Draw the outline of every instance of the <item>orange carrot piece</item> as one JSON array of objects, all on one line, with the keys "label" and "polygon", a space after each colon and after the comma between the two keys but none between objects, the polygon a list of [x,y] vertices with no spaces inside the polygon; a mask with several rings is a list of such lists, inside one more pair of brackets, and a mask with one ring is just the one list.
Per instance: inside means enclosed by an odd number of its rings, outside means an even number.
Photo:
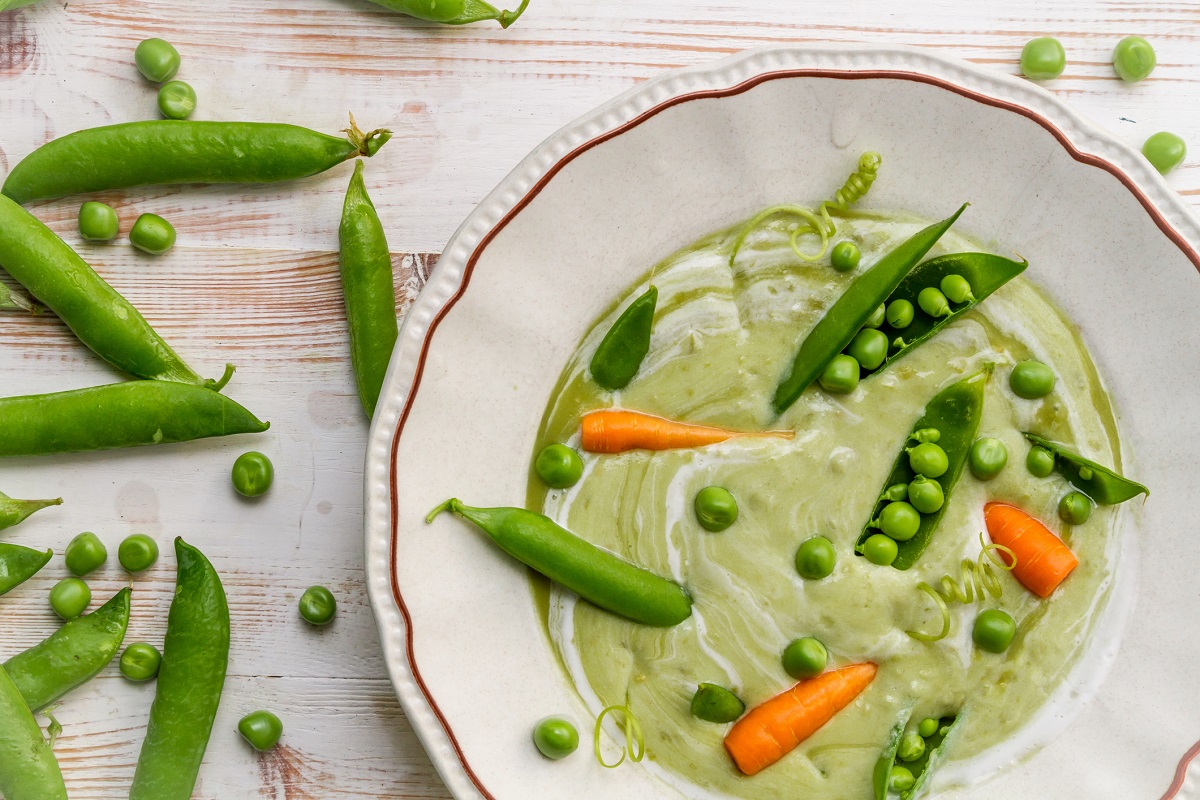
[{"label": "orange carrot piece", "polygon": [[985,505],[985,520],[991,541],[1012,551],[1012,558],[1001,550],[1001,555],[1009,565],[1016,557],[1012,573],[1027,589],[1042,598],[1048,597],[1055,589],[1078,565],[1078,558],[1064,543],[1039,521],[1016,507],[1004,503],[992,502]]},{"label": "orange carrot piece", "polygon": [[800,682],[793,687],[758,706],[741,718],[728,733],[724,745],[740,771],[746,775],[754,775],[782,758],[836,715],[868,687],[877,673],[877,665],[867,662],[843,667]]},{"label": "orange carrot piece", "polygon": [[634,449],[658,451],[681,448],[693,448],[722,442],[735,437],[754,436],[766,436],[791,439],[795,433],[789,430],[754,432],[740,432],[719,428],[679,422],[640,412],[618,409],[606,409],[586,413],[581,420],[583,450],[590,452],[612,454]]}]

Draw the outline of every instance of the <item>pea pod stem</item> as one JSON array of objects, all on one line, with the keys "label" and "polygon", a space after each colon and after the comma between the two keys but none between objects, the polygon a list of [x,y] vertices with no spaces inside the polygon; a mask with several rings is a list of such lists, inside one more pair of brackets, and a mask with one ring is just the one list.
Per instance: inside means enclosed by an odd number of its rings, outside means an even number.
[{"label": "pea pod stem", "polygon": [[451,498],[430,512],[426,519],[429,524],[440,514],[448,510],[478,526],[504,551],[522,563],[599,607],[638,623],[658,627],[673,627],[691,616],[691,599],[682,587],[649,571],[630,563],[566,530],[545,516],[521,508],[477,508],[466,505],[456,498]]},{"label": "pea pod stem", "polygon": [[49,507],[63,504],[61,498],[34,500],[28,500],[14,499],[0,492],[0,530],[15,526],[23,521],[36,512]]}]

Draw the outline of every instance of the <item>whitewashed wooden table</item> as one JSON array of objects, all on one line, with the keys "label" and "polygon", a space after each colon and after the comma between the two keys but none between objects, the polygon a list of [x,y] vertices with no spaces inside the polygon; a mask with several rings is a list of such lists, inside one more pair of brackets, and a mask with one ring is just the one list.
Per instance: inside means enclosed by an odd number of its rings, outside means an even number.
[{"label": "whitewashed wooden table", "polygon": [[[1193,157],[1169,180],[1200,207],[1200,0],[1103,2],[1012,0],[1006,3],[861,0],[834,4],[771,0],[534,0],[525,18],[507,32],[489,24],[450,29],[394,15],[363,0],[236,0],[223,4],[142,0],[46,0],[36,6],[0,16],[0,174],[48,139],[80,128],[155,117],[155,92],[135,72],[131,55],[138,40],[156,35],[173,41],[184,57],[179,77],[195,86],[200,99],[196,118],[287,121],[334,133],[352,111],[362,125],[392,127],[396,138],[367,165],[367,181],[390,237],[401,312],[417,291],[442,245],[467,213],[537,142],[579,114],[661,70],[704,62],[752,46],[796,42],[920,44],[1013,74],[1022,43],[1035,35],[1056,34],[1068,49],[1068,72],[1046,86],[1133,145],[1160,129],[1174,130],[1193,145]],[[159,212],[177,225],[180,242],[167,257],[140,256],[122,239],[110,245],[81,245],[74,225],[79,198],[31,207],[137,306],[190,363],[213,376],[228,359],[240,368],[227,393],[273,424],[268,434],[140,450],[0,462],[0,490],[15,496],[63,496],[66,502],[3,534],[4,540],[57,551],[83,529],[100,533],[113,557],[92,580],[94,607],[127,582],[115,559],[116,544],[132,531],[157,537],[165,555],[151,573],[136,580],[129,641],[161,642],[175,575],[171,539],[178,534],[205,550],[224,578],[232,610],[233,644],[229,679],[196,798],[443,798],[447,795],[401,712],[387,680],[364,587],[361,498],[365,423],[354,395],[337,272],[337,224],[350,167],[283,186],[138,189],[102,196],[121,212],[123,236],[139,212]],[[72,799],[126,798],[154,689],[124,682],[114,665],[63,701],[56,714],[66,729],[57,747]],[[57,320],[2,313],[0,320],[0,393],[29,394],[110,382],[121,378],[78,344]],[[67,571],[58,557],[39,576],[0,600],[0,660],[35,643],[55,629],[47,591]],[[1113,78],[1108,58],[1117,39],[1134,32],[1152,40],[1160,62],[1152,80],[1131,87]],[[235,497],[227,475],[234,457],[249,448],[266,451],[278,467],[271,494],[253,503]],[[284,747],[261,757],[233,732],[238,717],[260,706],[275,710],[285,721]],[[318,631],[299,621],[295,606],[302,589],[315,582],[331,586],[340,604],[338,620]]]}]

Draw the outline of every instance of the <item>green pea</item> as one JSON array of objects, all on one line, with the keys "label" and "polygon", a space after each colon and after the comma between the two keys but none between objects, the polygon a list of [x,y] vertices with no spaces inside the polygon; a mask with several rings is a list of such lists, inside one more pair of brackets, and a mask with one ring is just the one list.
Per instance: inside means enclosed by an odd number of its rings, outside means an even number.
[{"label": "green pea", "polygon": [[912,789],[915,784],[915,777],[909,769],[900,765],[894,765],[891,769],[889,777],[889,787],[892,792],[902,793]]},{"label": "green pea", "polygon": [[336,600],[330,590],[323,586],[315,585],[305,590],[300,599],[298,606],[301,617],[313,625],[325,625],[331,622],[335,617],[337,608]]},{"label": "green pea", "polygon": [[1027,455],[1026,462],[1027,470],[1036,477],[1041,478],[1047,477],[1054,471],[1055,465],[1055,456],[1048,450],[1039,446],[1034,446]]},{"label": "green pea", "polygon": [[543,482],[551,488],[560,489],[570,487],[581,479],[584,467],[582,460],[576,451],[564,444],[555,443],[547,446],[539,453],[535,461],[535,470]]},{"label": "green pea", "polygon": [[106,562],[108,553],[105,546],[95,534],[90,532],[84,532],[73,538],[66,548],[65,553],[65,559],[68,570],[76,576],[81,577],[88,575]]},{"label": "green pea", "polygon": [[1112,60],[1114,69],[1117,74],[1124,82],[1137,82],[1143,80],[1151,74],[1156,66],[1156,54],[1152,45],[1144,38],[1137,36],[1127,36],[1120,40],[1114,49]]},{"label": "green pea", "polygon": [[883,533],[897,541],[907,541],[917,534],[921,521],[919,512],[906,501],[898,501],[887,504],[880,515],[878,526]]},{"label": "green pea", "polygon": [[1094,472],[1090,467],[1084,466],[1078,466],[1078,472],[1079,478],[1084,481],[1088,481],[1092,480],[1094,476]]},{"label": "green pea", "polygon": [[153,255],[161,255],[172,248],[176,240],[176,233],[172,225],[165,219],[158,215],[146,213],[139,216],[129,234],[131,244],[138,249]]},{"label": "green pea", "polygon": [[1058,514],[1063,521],[1072,525],[1081,525],[1087,521],[1092,511],[1092,502],[1086,495],[1077,491],[1073,491],[1063,496],[1058,505]]},{"label": "green pea", "polygon": [[1016,625],[1011,615],[1002,610],[996,609],[984,610],[976,619],[972,631],[972,637],[975,643],[979,648],[991,653],[1002,653],[1009,647],[1015,635]]},{"label": "green pea", "polygon": [[949,465],[946,453],[940,446],[932,442],[925,442],[908,449],[909,463],[912,470],[919,475],[931,478],[938,478],[947,471]]},{"label": "green pea", "polygon": [[999,439],[985,437],[976,440],[971,446],[968,456],[968,465],[973,475],[980,480],[990,480],[996,477],[1006,466],[1008,458],[1008,451],[1006,445]]},{"label": "green pea", "polygon": [[67,578],[58,582],[51,590],[49,597],[51,606],[55,613],[61,618],[68,621],[80,616],[87,608],[91,600],[91,590],[85,582],[78,578]]},{"label": "green pea", "polygon": [[1012,390],[1017,396],[1027,399],[1035,399],[1043,397],[1053,391],[1056,383],[1056,377],[1052,369],[1044,363],[1034,360],[1024,360],[1016,364],[1010,374],[1009,383]]},{"label": "green pea", "polygon": [[238,724],[238,730],[242,737],[257,751],[264,752],[272,749],[278,744],[283,732],[283,725],[279,718],[269,711],[259,710],[251,713],[242,718]]},{"label": "green pea", "polygon": [[910,434],[907,441],[918,443],[936,443],[940,441],[941,437],[941,431],[936,428],[931,427],[920,429]]},{"label": "green pea", "polygon": [[150,38],[139,43],[135,51],[135,62],[138,70],[147,80],[153,83],[162,83],[171,79],[178,71],[181,61],[180,54],[170,43],[160,38]]},{"label": "green pea", "polygon": [[189,118],[195,110],[197,102],[197,97],[193,88],[188,84],[182,81],[170,81],[162,86],[159,90],[157,98],[157,105],[164,118],[178,120],[184,120]]},{"label": "green pea", "polygon": [[886,310],[886,320],[888,325],[895,329],[903,329],[908,327],[913,321],[915,317],[915,309],[910,301],[903,299],[897,299],[888,304]]},{"label": "green pea", "polygon": [[910,505],[922,514],[932,514],[939,510],[944,504],[944,492],[939,482],[919,474],[908,486],[908,501]]},{"label": "green pea", "polygon": [[239,456],[235,461],[231,471],[231,480],[236,491],[243,496],[250,498],[258,497],[266,493],[273,483],[274,472],[273,465],[269,458],[260,452],[250,451]]},{"label": "green pea", "polygon": [[533,741],[538,750],[548,759],[556,760],[564,758],[572,754],[578,748],[579,738],[577,730],[572,723],[564,719],[556,717],[549,717],[538,722],[533,731]]},{"label": "green pea", "polygon": [[834,268],[841,272],[851,271],[859,265],[861,258],[861,251],[853,241],[845,240],[836,244],[831,251],[831,263]]},{"label": "green pea", "polygon": [[697,493],[694,502],[694,510],[700,525],[710,532],[720,532],[731,526],[736,520],[738,516],[738,507],[734,496],[727,490],[721,487],[711,486],[703,489]]},{"label": "green pea", "polygon": [[925,718],[920,721],[917,728],[918,734],[925,738],[933,737],[938,731],[940,723],[938,719],[932,718]]},{"label": "green pea", "polygon": [[872,563],[882,566],[887,566],[892,564],[898,556],[898,546],[895,540],[882,533],[877,533],[868,537],[862,544],[862,552],[865,558]]},{"label": "green pea", "polygon": [[823,579],[831,574],[836,564],[837,557],[834,545],[828,538],[821,536],[815,536],[805,541],[798,549],[795,559],[795,566],[801,577],[812,580]]},{"label": "green pea", "polygon": [[1050,37],[1040,37],[1031,40],[1025,44],[1020,57],[1020,67],[1023,74],[1030,79],[1039,81],[1055,79],[1061,75],[1065,69],[1066,63],[1066,54],[1062,45],[1057,39]]},{"label": "green pea", "polygon": [[870,371],[877,369],[886,359],[889,345],[887,336],[880,331],[872,328],[862,328],[847,347],[846,354],[854,358],[863,369]]},{"label": "green pea", "polygon": [[126,647],[119,660],[119,668],[122,675],[127,679],[134,682],[142,682],[150,680],[157,676],[161,665],[162,657],[160,651],[151,644],[143,642],[136,642]]},{"label": "green pea", "polygon": [[951,301],[958,304],[975,301],[970,283],[960,275],[954,274],[948,274],[940,281],[940,291]]},{"label": "green pea", "polygon": [[1164,175],[1170,172],[1183,163],[1187,152],[1186,144],[1183,139],[1172,133],[1163,131],[1153,134],[1147,139],[1142,148],[1142,153],[1157,171]]},{"label": "green pea", "polygon": [[745,704],[732,691],[711,683],[700,683],[693,697],[690,706],[692,715],[704,721],[716,723],[728,723],[737,719],[745,712]]},{"label": "green pea", "polygon": [[952,314],[946,295],[941,290],[935,287],[926,287],[919,292],[917,300],[919,306],[927,315],[938,318]]},{"label": "green pea", "polygon": [[784,670],[792,677],[799,680],[813,678],[825,671],[828,658],[828,651],[824,644],[812,636],[793,640],[785,649],[782,654],[782,662]]},{"label": "green pea", "polygon": [[151,538],[144,534],[133,534],[122,541],[118,550],[118,559],[124,569],[131,573],[143,572],[155,564],[159,555],[159,549],[157,543]]},{"label": "green pea", "polygon": [[902,737],[897,751],[897,755],[902,761],[909,762],[916,761],[924,755],[926,749],[924,740],[919,733],[907,733]]},{"label": "green pea", "polygon": [[827,391],[834,393],[850,393],[858,386],[860,375],[860,364],[851,355],[841,354],[832,359],[819,378],[820,385]]},{"label": "green pea", "polygon": [[886,308],[885,304],[881,304],[872,314],[864,324],[864,327],[875,329],[880,328],[886,320]]},{"label": "green pea", "polygon": [[909,490],[908,484],[900,483],[888,487],[883,494],[883,498],[889,501],[900,501],[908,498]]},{"label": "green pea", "polygon": [[119,222],[117,212],[111,206],[95,201],[90,201],[82,204],[79,211],[78,220],[79,229],[82,237],[85,241],[98,242],[108,242],[114,240],[119,232]]}]

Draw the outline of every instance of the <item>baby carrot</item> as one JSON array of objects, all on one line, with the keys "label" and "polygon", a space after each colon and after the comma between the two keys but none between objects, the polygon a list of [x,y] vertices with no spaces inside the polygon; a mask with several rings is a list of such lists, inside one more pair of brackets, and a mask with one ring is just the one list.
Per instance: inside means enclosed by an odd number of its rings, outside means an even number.
[{"label": "baby carrot", "polygon": [[748,436],[757,437],[764,436],[791,439],[795,432],[788,430],[780,430],[759,432],[743,432],[679,422],[640,412],[618,409],[605,409],[585,414],[581,421],[583,450],[590,452],[612,454],[634,449],[658,451],[681,448],[694,448],[722,442],[732,438]]},{"label": "baby carrot", "polygon": [[1008,548],[1012,553],[1011,557],[1001,551],[1001,556],[1011,563],[1011,559],[1016,559],[1011,573],[1030,591],[1042,598],[1048,597],[1055,589],[1078,565],[1078,559],[1064,543],[1040,522],[1016,507],[993,501],[984,507],[985,519],[989,534],[994,543]]},{"label": "baby carrot", "polygon": [[724,741],[725,747],[742,773],[752,776],[778,761],[819,729],[870,685],[877,672],[877,667],[873,662],[848,665],[801,682],[755,708],[739,720],[728,733]]}]

